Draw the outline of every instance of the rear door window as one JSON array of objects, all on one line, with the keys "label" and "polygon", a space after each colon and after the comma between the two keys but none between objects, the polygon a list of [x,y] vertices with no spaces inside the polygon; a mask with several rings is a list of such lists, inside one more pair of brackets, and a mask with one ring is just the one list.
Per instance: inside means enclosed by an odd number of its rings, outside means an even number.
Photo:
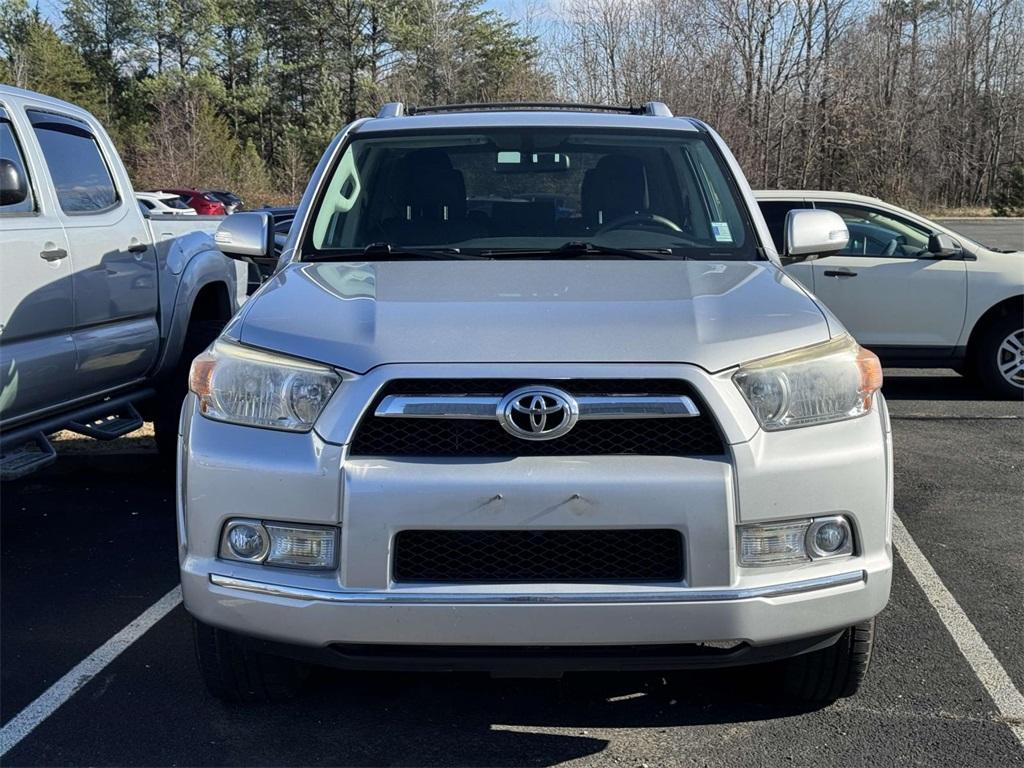
[{"label": "rear door window", "polygon": [[29,115],[53,182],[60,206],[65,213],[77,215],[103,212],[119,205],[119,198],[112,176],[95,137],[86,124],[68,117],[47,112],[29,111]]},{"label": "rear door window", "polygon": [[[27,195],[23,200],[10,202],[0,199],[0,214],[32,213],[35,209],[35,203],[31,190],[31,186],[27,168],[18,142],[13,130],[12,124],[6,119],[2,108],[0,108],[0,158],[12,164],[27,188]],[[2,183],[7,184],[6,176],[2,179]],[[7,198],[6,194],[2,197]],[[9,191],[5,189],[5,193]]]}]

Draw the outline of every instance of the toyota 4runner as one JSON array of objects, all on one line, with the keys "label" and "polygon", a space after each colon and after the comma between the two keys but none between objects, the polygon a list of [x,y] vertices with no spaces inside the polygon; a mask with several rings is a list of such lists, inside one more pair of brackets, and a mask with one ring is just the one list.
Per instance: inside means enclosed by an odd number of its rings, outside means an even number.
[{"label": "toyota 4runner", "polygon": [[[791,695],[825,702],[856,691],[869,664],[874,618],[888,601],[891,575],[892,468],[890,431],[877,357],[856,344],[832,314],[786,273],[743,174],[722,140],[708,126],[652,103],[634,111],[559,105],[499,105],[411,110],[396,103],[343,129],[326,151],[305,193],[275,272],[193,365],[181,422],[178,504],[181,578],[185,605],[194,618],[199,662],[210,690],[227,699],[275,698],[293,693],[309,663],[366,669],[474,670],[529,675],[598,669],[664,669],[765,663]],[[787,217],[784,250],[788,260],[835,252],[849,240],[843,220],[831,210],[793,210]],[[225,219],[215,237],[222,252],[242,260],[275,258],[270,216],[243,212]]]}]

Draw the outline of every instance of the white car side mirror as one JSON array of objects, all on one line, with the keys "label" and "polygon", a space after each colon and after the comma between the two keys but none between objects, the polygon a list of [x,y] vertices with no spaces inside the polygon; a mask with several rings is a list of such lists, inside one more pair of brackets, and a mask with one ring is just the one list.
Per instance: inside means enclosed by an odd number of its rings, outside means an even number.
[{"label": "white car side mirror", "polygon": [[849,231],[843,219],[836,213],[832,211],[816,209],[795,209],[788,211],[785,228],[785,257],[789,262],[803,260],[795,257],[805,257],[833,253],[845,247],[849,240]]}]

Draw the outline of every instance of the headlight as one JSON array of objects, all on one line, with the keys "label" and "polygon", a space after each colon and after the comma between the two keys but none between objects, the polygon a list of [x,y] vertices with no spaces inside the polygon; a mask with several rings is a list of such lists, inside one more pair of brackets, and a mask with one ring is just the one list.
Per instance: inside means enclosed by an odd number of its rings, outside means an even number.
[{"label": "headlight", "polygon": [[848,335],[832,341],[745,364],[734,374],[733,378],[764,430],[774,431],[843,420],[860,416],[870,411],[874,394],[882,385],[881,365],[875,354],[861,347]]},{"label": "headlight", "polygon": [[215,345],[194,360],[190,372],[190,389],[198,396],[200,413],[209,418],[230,423],[293,431],[308,431],[342,380],[339,373],[328,367],[259,351],[219,340]]}]

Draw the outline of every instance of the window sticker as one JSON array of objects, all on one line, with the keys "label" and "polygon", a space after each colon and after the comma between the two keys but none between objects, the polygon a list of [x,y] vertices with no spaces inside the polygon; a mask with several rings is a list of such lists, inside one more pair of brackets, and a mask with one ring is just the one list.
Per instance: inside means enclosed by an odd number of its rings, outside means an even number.
[{"label": "window sticker", "polygon": [[711,222],[712,231],[716,242],[725,242],[729,243],[733,242],[729,226],[727,222]]}]

